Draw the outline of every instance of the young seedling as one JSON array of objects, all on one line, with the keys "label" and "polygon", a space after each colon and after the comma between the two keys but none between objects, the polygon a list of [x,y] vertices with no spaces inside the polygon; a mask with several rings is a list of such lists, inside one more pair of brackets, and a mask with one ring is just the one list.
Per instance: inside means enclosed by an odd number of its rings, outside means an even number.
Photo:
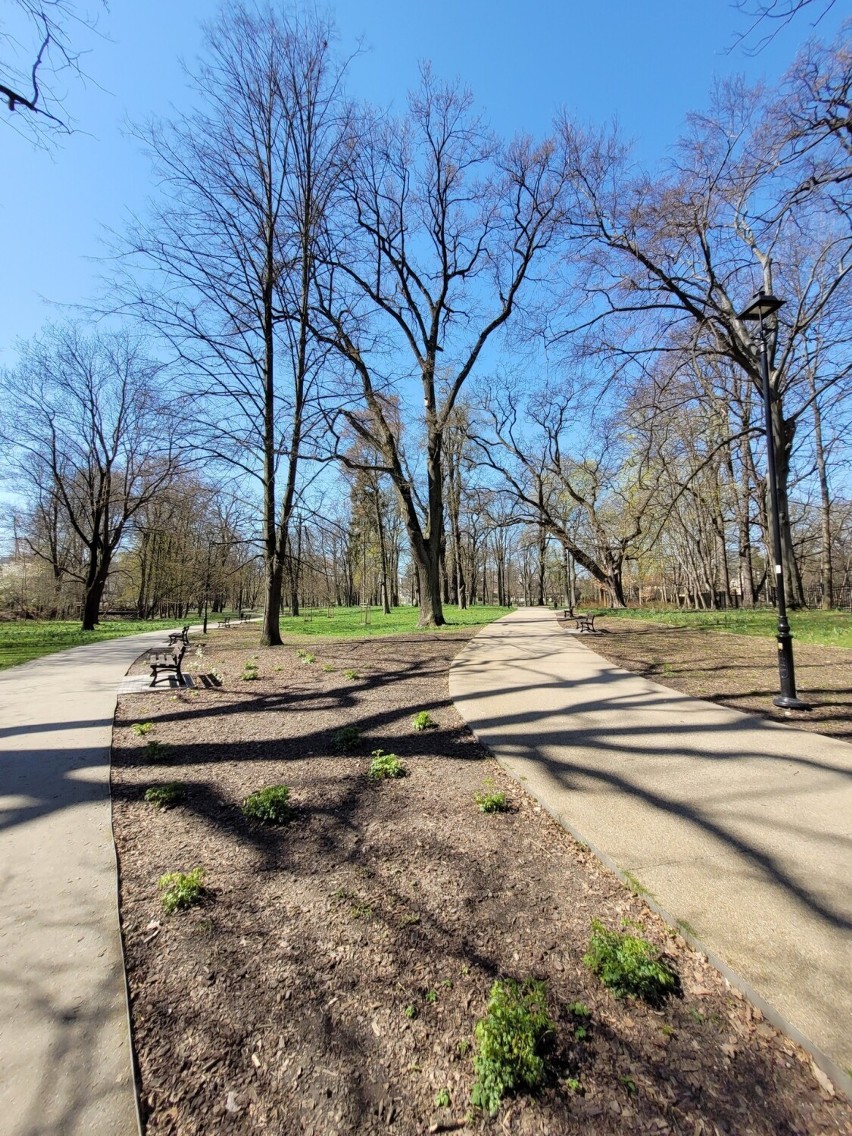
[{"label": "young seedling", "polygon": [[630,996],[640,998],[653,1005],[659,1004],[678,989],[679,983],[677,975],[653,945],[643,938],[624,932],[609,931],[598,919],[593,919],[588,950],[583,959],[584,964],[618,997]]},{"label": "young seedling", "polygon": [[435,1095],[434,1104],[436,1108],[449,1108],[451,1101],[449,1090],[447,1088],[443,1088]]},{"label": "young seedling", "polygon": [[252,793],[243,800],[242,809],[245,816],[268,824],[284,824],[292,818],[292,809],[288,802],[290,793],[289,787],[282,785],[270,786]]},{"label": "young seedling", "polygon": [[138,737],[142,737],[146,735],[154,728],[154,724],[149,721],[145,722],[136,722],[131,725],[131,731]]},{"label": "young seedling", "polygon": [[336,668],[333,664],[323,664],[322,670],[327,673],[331,673],[335,672]]},{"label": "young seedling", "polygon": [[406,770],[403,764],[395,754],[385,753],[381,748],[373,751],[368,775],[373,781],[402,777],[406,775]]},{"label": "young seedling", "polygon": [[243,672],[241,676],[241,680],[246,681],[254,681],[259,679],[257,663],[252,660],[245,661]]},{"label": "young seedling", "polygon": [[417,731],[423,731],[435,725],[434,721],[431,719],[430,714],[426,711],[421,711],[412,716],[412,722],[413,728]]},{"label": "young seedling", "polygon": [[203,884],[203,871],[199,866],[187,873],[177,872],[168,873],[162,876],[159,881],[159,887],[163,894],[161,900],[164,911],[169,914],[202,902],[205,892]]},{"label": "young seedling", "polygon": [[429,990],[425,996],[425,1001],[429,1004],[433,1004],[437,1003],[438,999],[437,991],[433,990]]},{"label": "young seedling", "polygon": [[344,671],[345,677],[350,680],[356,680],[360,678],[359,672],[353,669],[348,669]]},{"label": "young seedling", "polygon": [[417,1019],[418,1013],[416,1006],[412,1004],[410,1004],[403,1009],[404,1016],[410,1020]]},{"label": "young seedling", "polygon": [[361,734],[359,728],[352,726],[346,726],[336,731],[334,735],[335,744],[341,749],[348,752],[356,748],[361,743]]},{"label": "young seedling", "polygon": [[301,649],[296,652],[302,664],[308,665],[313,664],[316,660],[316,655]]},{"label": "young seedling", "polygon": [[481,812],[488,813],[509,812],[509,806],[506,795],[503,791],[480,793],[474,798]]},{"label": "young seedling", "polygon": [[148,741],[145,748],[148,758],[152,761],[158,761],[166,759],[170,754],[172,750],[172,746],[167,743],[152,739]]},{"label": "young seedling", "polygon": [[185,786],[180,782],[169,782],[149,787],[144,794],[144,800],[162,809],[176,806],[183,801],[185,794]]},{"label": "young seedling", "polygon": [[498,980],[492,987],[485,1017],[476,1024],[475,1035],[477,1050],[474,1060],[476,1078],[471,1097],[473,1106],[494,1115],[502,1099],[511,1092],[523,1089],[534,1091],[544,1083],[548,1072],[546,1053],[554,1028],[546,1003],[546,989],[543,982],[531,980],[521,984],[513,980]]}]

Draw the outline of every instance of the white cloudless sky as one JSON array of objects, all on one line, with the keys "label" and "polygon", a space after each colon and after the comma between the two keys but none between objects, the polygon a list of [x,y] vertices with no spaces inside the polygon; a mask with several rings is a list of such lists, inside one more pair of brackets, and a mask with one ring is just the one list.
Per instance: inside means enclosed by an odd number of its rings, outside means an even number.
[{"label": "white cloudless sky", "polygon": [[[416,84],[419,63],[430,60],[438,76],[465,80],[494,128],[507,136],[520,130],[542,136],[560,106],[587,123],[618,120],[642,161],[652,164],[665,158],[688,111],[705,107],[714,77],[741,72],[751,81],[777,82],[813,30],[808,8],[756,56],[736,42],[750,22],[729,0],[435,0],[425,5],[396,0],[342,0],[330,9],[339,30],[339,51],[349,55],[360,41],[363,50],[350,68],[349,94],[404,109],[407,90]],[[141,210],[155,187],[138,143],[125,132],[126,121],[166,114],[186,101],[182,60],[191,66],[201,45],[200,22],[215,15],[216,6],[204,0],[114,0],[100,23],[104,38],[86,36],[84,67],[91,79],[83,88],[69,83],[68,106],[79,130],[48,151],[39,150],[9,128],[8,112],[0,106],[0,269],[0,365],[15,365],[17,340],[34,335],[46,321],[64,318],[68,306],[96,295],[105,228],[120,229],[127,213]],[[836,5],[816,30],[821,37],[832,38],[850,6],[845,2]]]}]

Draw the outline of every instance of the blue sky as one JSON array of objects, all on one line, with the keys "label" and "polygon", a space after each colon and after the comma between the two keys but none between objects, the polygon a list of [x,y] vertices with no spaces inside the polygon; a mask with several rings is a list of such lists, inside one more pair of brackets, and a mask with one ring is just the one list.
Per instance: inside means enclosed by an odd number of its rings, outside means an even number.
[{"label": "blue sky", "polygon": [[[545,133],[555,110],[562,105],[584,122],[618,120],[646,163],[663,159],[688,111],[704,107],[714,76],[740,72],[773,82],[786,70],[800,44],[813,33],[805,12],[756,57],[734,43],[749,21],[727,0],[613,0],[540,0],[538,4],[483,0],[438,0],[416,5],[400,0],[341,0],[334,9],[342,51],[350,52],[361,38],[365,51],[354,61],[349,86],[352,95],[403,107],[407,90],[416,83],[419,61],[431,60],[438,75],[465,79],[497,131]],[[125,121],[166,113],[185,99],[181,58],[191,64],[200,44],[199,23],[213,14],[216,6],[203,0],[115,0],[100,26],[107,39],[88,37],[85,67],[91,79],[84,88],[71,88],[69,106],[80,130],[49,152],[38,150],[0,122],[0,365],[14,365],[16,339],[34,334],[46,321],[63,317],[63,307],[92,298],[96,292],[104,228],[120,228],[127,212],[141,209],[154,188],[146,160],[123,128]],[[841,2],[818,27],[821,36],[832,36],[849,6]]]}]

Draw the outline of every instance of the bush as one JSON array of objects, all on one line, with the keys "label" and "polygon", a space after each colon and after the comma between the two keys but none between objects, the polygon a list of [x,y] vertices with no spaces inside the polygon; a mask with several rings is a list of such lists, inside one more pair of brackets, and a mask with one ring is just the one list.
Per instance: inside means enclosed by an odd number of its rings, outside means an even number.
[{"label": "bush", "polygon": [[492,986],[486,1014],[475,1026],[477,1052],[474,1059],[476,1078],[471,1097],[473,1105],[493,1115],[497,1111],[504,1096],[520,1089],[533,1091],[543,1084],[547,1076],[546,1049],[554,1029],[546,1004],[546,988],[543,982],[531,980],[521,984],[513,980],[499,980]]},{"label": "bush", "polygon": [[242,810],[245,816],[271,824],[283,824],[292,818],[292,809],[288,802],[290,791],[286,785],[278,785],[264,788],[251,794],[244,799],[242,806]]},{"label": "bush", "polygon": [[205,894],[203,883],[203,871],[199,866],[187,873],[177,872],[168,873],[162,876],[159,881],[159,887],[163,894],[161,898],[163,909],[168,914],[201,903]]},{"label": "bush", "polygon": [[679,988],[678,976],[661,956],[661,952],[645,939],[623,932],[610,931],[598,920],[594,918],[588,950],[583,959],[584,964],[618,997],[631,996],[641,998],[653,1005],[659,1004]]},{"label": "bush", "polygon": [[185,788],[182,782],[169,782],[149,787],[144,794],[145,801],[153,804],[162,809],[177,805],[183,800],[185,793]]},{"label": "bush", "polygon": [[427,711],[421,711],[412,716],[412,724],[414,729],[418,731],[423,731],[435,725],[430,715]]},{"label": "bush", "polygon": [[403,777],[406,773],[405,767],[395,754],[385,753],[382,749],[373,750],[368,776],[373,780],[378,780]]}]

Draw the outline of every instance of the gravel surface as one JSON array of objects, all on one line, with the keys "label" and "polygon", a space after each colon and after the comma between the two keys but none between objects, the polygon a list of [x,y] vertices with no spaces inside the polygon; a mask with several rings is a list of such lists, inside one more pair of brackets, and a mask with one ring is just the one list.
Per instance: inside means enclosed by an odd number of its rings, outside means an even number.
[{"label": "gravel surface", "polygon": [[[114,823],[121,870],[121,912],[147,1134],[273,1133],[296,1136],[453,1131],[538,1134],[682,1133],[694,1136],[852,1132],[852,1112],[796,1046],[767,1024],[709,965],[523,793],[471,737],[448,698],[446,669],[470,632],[412,635],[366,641],[314,641],[305,647],[316,659],[303,662],[295,643],[274,650],[255,647],[256,629],[240,628],[211,635],[194,668],[214,685],[193,691],[160,691],[121,698],[116,719],[113,758]],[[550,1045],[550,1081],[541,1095],[509,1098],[493,1119],[470,1113],[474,1024],[483,1016],[491,984],[501,976],[544,979],[556,1028]],[[582,963],[593,916],[615,929],[630,919],[663,951],[680,976],[683,993],[660,1008],[612,997]],[[170,917],[162,914],[157,885],[161,873],[201,866],[205,874],[205,902]],[[243,817],[239,803],[253,790],[283,782],[291,788],[292,821],[271,828]],[[396,753],[409,770],[406,778],[375,784],[366,775],[375,749]],[[183,805],[161,811],[142,799],[147,786],[181,780],[187,793]],[[473,800],[482,791],[506,791],[512,811],[484,815]],[[334,735],[343,727],[357,727],[362,739],[346,752]],[[577,1001],[592,1012],[587,1037],[578,1036]],[[427,709],[436,726],[417,733],[411,715]],[[256,662],[258,679],[243,679],[246,661]],[[153,723],[145,737],[130,730],[138,722]],[[153,755],[151,739],[173,748]],[[450,1104],[435,1105],[444,1089]]]}]

